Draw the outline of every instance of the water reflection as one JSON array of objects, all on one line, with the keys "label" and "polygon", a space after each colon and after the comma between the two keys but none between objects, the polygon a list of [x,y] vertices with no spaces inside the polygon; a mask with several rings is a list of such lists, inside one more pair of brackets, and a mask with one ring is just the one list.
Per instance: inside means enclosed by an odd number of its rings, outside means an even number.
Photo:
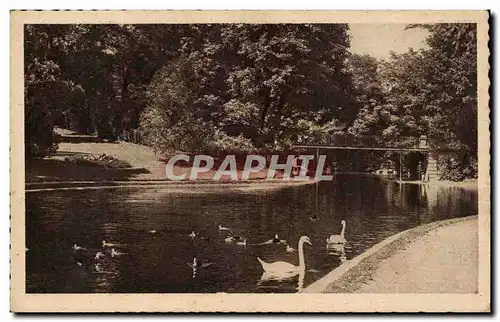
[{"label": "water reflection", "polygon": [[269,272],[264,272],[261,277],[257,284],[259,290],[269,291],[270,290],[275,291],[275,292],[279,290],[284,291],[288,289],[293,289],[298,292],[304,288],[304,282],[306,271],[302,269],[301,271],[291,272],[284,274],[277,275]]},{"label": "water reflection", "polygon": [[345,248],[345,244],[335,244],[327,243],[326,246],[326,251],[328,255],[333,256],[338,258],[341,263],[343,263],[347,260]]},{"label": "water reflection", "polygon": [[[161,292],[295,292],[323,276],[346,260],[350,259],[389,236],[411,227],[436,220],[477,214],[477,192],[462,189],[400,184],[382,181],[375,176],[353,175],[336,175],[334,182],[276,190],[261,191],[220,189],[211,188],[205,193],[184,193],[167,189],[149,188],[31,193],[26,194],[26,270],[26,289],[28,293],[51,292]],[[284,280],[263,279],[263,270],[256,257],[271,261],[283,261],[298,265],[297,252],[286,248],[298,246],[281,243],[281,240],[296,241],[303,235],[309,236],[313,245],[306,248],[305,255],[306,271]],[[73,261],[73,244],[103,252],[106,256],[90,268],[80,267]],[[326,238],[341,231],[340,220],[347,220],[345,233],[347,244],[329,249],[325,245]],[[238,241],[225,244],[229,232],[219,231],[219,225],[230,228],[233,235],[247,238],[246,245],[238,245]],[[193,279],[193,268],[186,263],[193,263],[193,257],[213,265],[202,269],[197,268]],[[278,233],[280,243],[265,243]],[[118,247],[102,247],[103,239],[107,243],[117,243]],[[124,255],[111,256],[111,248]],[[188,237],[194,230],[196,237]]]}]

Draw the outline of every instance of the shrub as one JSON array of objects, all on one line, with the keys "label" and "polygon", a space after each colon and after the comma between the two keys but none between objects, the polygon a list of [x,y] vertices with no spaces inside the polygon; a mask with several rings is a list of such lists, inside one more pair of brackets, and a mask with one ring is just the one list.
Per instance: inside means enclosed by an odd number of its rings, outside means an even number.
[{"label": "shrub", "polygon": [[96,155],[91,155],[81,154],[83,155],[78,155],[70,157],[66,157],[64,161],[70,162],[77,165],[89,166],[93,167],[116,168],[129,168],[132,166],[128,162],[115,158],[112,156],[104,154]]}]

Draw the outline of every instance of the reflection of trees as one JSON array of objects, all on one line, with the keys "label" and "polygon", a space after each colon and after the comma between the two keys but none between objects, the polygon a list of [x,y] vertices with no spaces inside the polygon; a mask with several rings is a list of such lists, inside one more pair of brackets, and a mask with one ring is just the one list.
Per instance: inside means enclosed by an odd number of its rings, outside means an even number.
[{"label": "reflection of trees", "polygon": [[[73,258],[72,245],[76,244],[93,249],[100,248],[102,239],[123,240],[127,233],[121,231],[123,226],[127,226],[127,217],[122,215],[123,208],[119,199],[128,197],[128,191],[124,189],[114,190],[60,191],[26,193],[26,243],[30,251],[26,263],[27,287],[39,292],[43,291],[88,292],[93,290],[93,285],[98,285],[103,276],[92,271],[92,267],[88,269],[77,266]],[[43,289],[29,285],[31,276],[40,273],[44,276]],[[114,267],[115,274],[119,272],[119,266]]]},{"label": "reflection of trees", "polygon": [[422,187],[424,196],[428,202],[430,211],[437,216],[437,219],[441,219],[455,217],[458,215],[466,216],[467,215],[473,215],[477,214],[477,191],[466,190],[458,187],[442,187],[429,185],[425,185]]}]

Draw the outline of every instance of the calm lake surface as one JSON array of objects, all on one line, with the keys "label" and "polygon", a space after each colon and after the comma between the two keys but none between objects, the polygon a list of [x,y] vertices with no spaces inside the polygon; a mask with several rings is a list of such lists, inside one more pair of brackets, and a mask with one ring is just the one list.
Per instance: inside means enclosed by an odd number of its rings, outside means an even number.
[{"label": "calm lake surface", "polygon": [[[183,191],[164,188],[123,188],[99,190],[30,192],[26,196],[26,291],[32,293],[65,293],[110,292],[120,293],[231,292],[295,292],[317,280],[342,263],[362,253],[370,247],[396,233],[431,221],[477,214],[477,192],[453,187],[434,187],[388,182],[376,176],[338,174],[333,181],[276,190],[254,191],[243,189],[185,187]],[[296,250],[298,239],[303,235],[309,236],[313,245],[304,245],[307,272],[284,280],[261,279],[263,272],[257,256],[267,262],[282,261],[298,264],[298,254],[286,252],[286,244],[261,244],[273,238],[276,233]],[[80,266],[74,258],[72,248],[74,244],[87,248],[89,253],[104,252],[106,256],[99,261]],[[340,234],[342,220],[346,220],[346,246],[327,250],[326,239],[331,234]],[[218,225],[231,228],[235,235],[247,238],[247,246],[225,243],[228,232],[218,230]],[[101,247],[102,240],[118,244],[113,248],[123,254],[110,257],[110,248]],[[194,257],[207,265],[194,271],[190,266]],[[190,232],[195,231],[199,236],[190,239]]]}]

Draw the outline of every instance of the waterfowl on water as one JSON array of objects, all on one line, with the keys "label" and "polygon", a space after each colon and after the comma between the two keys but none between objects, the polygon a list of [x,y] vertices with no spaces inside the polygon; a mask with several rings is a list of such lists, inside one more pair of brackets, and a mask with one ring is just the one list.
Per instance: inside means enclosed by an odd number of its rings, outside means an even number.
[{"label": "waterfowl on water", "polygon": [[224,239],[225,243],[231,243],[235,241],[235,239],[231,236],[229,236]]},{"label": "waterfowl on water", "polygon": [[296,252],[296,249],[295,249],[288,245],[286,245],[286,251],[290,253],[295,252]]},{"label": "waterfowl on water", "polygon": [[89,250],[85,248],[74,245],[73,248],[73,256],[78,265],[83,266],[87,266],[100,260],[104,257],[105,257],[104,253],[103,253],[99,251],[97,252]]},{"label": "waterfowl on water", "polygon": [[312,215],[314,216],[310,216],[309,219],[313,222],[318,220],[320,218],[316,215]]},{"label": "waterfowl on water", "polygon": [[79,245],[75,244],[72,246],[74,252],[82,250],[87,250],[86,248],[78,246]]},{"label": "waterfowl on water", "polygon": [[342,244],[346,242],[346,240],[344,234],[345,234],[346,222],[347,221],[343,220],[341,222],[342,228],[341,233],[338,235],[332,235],[325,241],[330,244]]},{"label": "waterfowl on water", "polygon": [[214,263],[201,263],[196,259],[198,258],[194,257],[192,262],[191,263],[187,263],[188,266],[194,269],[203,268],[207,267],[213,264]]},{"label": "waterfowl on water", "polygon": [[246,246],[247,244],[247,239],[246,238],[242,240],[244,241],[241,241],[237,242],[237,245],[242,246]]},{"label": "waterfowl on water", "polygon": [[108,247],[108,248],[115,247],[120,247],[121,245],[117,243],[111,242],[106,242],[104,239],[102,242],[102,246],[103,248]]},{"label": "waterfowl on water", "polygon": [[190,238],[195,238],[197,235],[193,230],[189,235]]},{"label": "waterfowl on water", "polygon": [[200,236],[200,239],[205,241],[208,242],[210,241],[210,236],[204,237],[206,236],[202,236],[201,238]]},{"label": "waterfowl on water", "polygon": [[125,253],[118,251],[113,248],[112,248],[110,253],[111,257],[118,257],[124,255]]},{"label": "waterfowl on water", "polygon": [[219,231],[231,231],[231,230],[230,228],[219,225],[218,227]]},{"label": "waterfowl on water", "polygon": [[152,229],[148,231],[150,234],[156,234],[157,232],[157,230],[156,229]]},{"label": "waterfowl on water", "polygon": [[287,241],[285,240],[280,239],[278,236],[278,234],[275,234],[274,238],[267,241],[262,244],[287,244]]},{"label": "waterfowl on water", "polygon": [[279,261],[271,263],[267,263],[258,257],[257,258],[262,266],[265,273],[271,274],[276,277],[284,276],[288,276],[291,274],[297,274],[302,271],[305,271],[305,266],[304,251],[303,246],[305,242],[311,245],[310,239],[306,236],[302,236],[299,240],[298,244],[299,254],[299,265],[297,266],[287,262]]},{"label": "waterfowl on water", "polygon": [[243,238],[240,236],[235,236],[231,235],[226,238],[225,237],[225,242],[227,243],[231,243],[237,241],[241,241]]}]

